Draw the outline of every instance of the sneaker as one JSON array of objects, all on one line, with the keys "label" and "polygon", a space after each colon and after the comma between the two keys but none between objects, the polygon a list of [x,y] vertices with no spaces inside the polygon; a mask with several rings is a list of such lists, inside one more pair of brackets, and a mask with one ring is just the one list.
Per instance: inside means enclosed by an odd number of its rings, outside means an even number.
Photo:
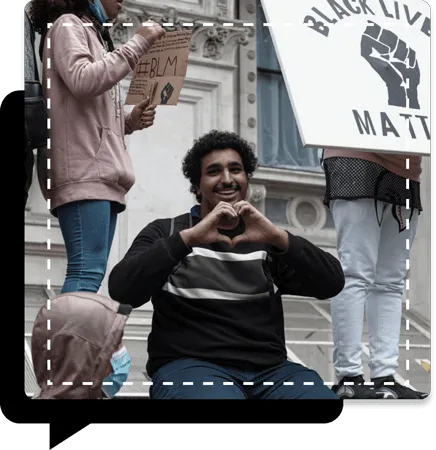
[{"label": "sneaker", "polygon": [[426,398],[430,394],[417,391],[410,388],[402,385],[395,381],[394,376],[387,376],[389,377],[384,377],[372,379],[375,388],[378,394],[382,394],[381,398],[388,399],[422,399]]},{"label": "sneaker", "polygon": [[365,381],[362,375],[352,377],[345,377],[341,379],[337,385],[332,386],[332,391],[335,392],[338,397],[342,399],[370,399],[383,398],[383,393],[377,393],[373,386],[369,386],[365,385]]}]

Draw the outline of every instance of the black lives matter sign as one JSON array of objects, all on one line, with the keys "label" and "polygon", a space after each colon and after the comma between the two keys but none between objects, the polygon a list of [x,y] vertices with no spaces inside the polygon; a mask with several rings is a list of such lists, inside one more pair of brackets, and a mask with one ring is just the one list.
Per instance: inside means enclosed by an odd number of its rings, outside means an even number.
[{"label": "black lives matter sign", "polygon": [[[387,105],[400,108],[397,114],[381,110],[378,117],[366,110],[353,109],[352,112],[359,134],[393,136],[400,138],[417,138],[417,128],[421,127],[427,139],[430,140],[429,119],[427,115],[420,113],[419,87],[421,80],[420,58],[429,58],[428,54],[420,55],[418,51],[410,45],[397,29],[393,30],[383,26],[384,19],[397,20],[414,28],[418,32],[430,38],[430,30],[431,22],[429,17],[408,5],[398,1],[390,2],[382,0],[325,0],[325,5],[311,8],[310,12],[304,18],[304,25],[328,39],[337,24],[342,21],[358,16],[366,16],[367,24],[360,39],[360,48],[355,49],[368,64],[368,69],[376,72],[380,81],[385,87]],[[408,130],[408,135],[401,135],[404,129]],[[408,112],[401,112],[401,108],[408,109]],[[404,128],[404,121],[409,125]]]}]

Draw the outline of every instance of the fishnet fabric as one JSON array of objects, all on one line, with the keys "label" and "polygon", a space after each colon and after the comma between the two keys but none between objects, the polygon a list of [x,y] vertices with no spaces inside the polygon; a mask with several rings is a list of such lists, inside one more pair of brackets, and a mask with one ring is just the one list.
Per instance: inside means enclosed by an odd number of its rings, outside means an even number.
[{"label": "fishnet fabric", "polygon": [[324,204],[328,206],[330,201],[336,199],[352,199],[371,198],[383,202],[399,206],[406,206],[406,199],[409,199],[409,208],[422,211],[420,195],[420,182],[409,180],[409,188],[407,190],[406,179],[387,170],[378,164],[371,161],[362,160],[357,158],[335,157],[323,160],[323,165],[326,177],[326,188],[324,200]]}]

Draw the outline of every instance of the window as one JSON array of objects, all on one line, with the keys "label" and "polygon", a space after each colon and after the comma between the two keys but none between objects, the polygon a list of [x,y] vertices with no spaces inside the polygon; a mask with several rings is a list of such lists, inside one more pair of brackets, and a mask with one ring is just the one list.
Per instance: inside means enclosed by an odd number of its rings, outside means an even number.
[{"label": "window", "polygon": [[269,28],[263,25],[266,21],[261,5],[260,0],[258,0],[257,17],[257,78],[258,118],[258,155],[260,165],[307,171],[321,171],[320,162],[321,150],[313,148],[304,148],[301,139],[282,73],[275,51]]}]

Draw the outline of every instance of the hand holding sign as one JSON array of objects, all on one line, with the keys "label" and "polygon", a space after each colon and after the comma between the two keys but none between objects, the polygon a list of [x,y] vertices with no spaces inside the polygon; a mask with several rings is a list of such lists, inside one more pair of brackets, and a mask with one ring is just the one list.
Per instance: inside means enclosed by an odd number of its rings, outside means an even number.
[{"label": "hand holding sign", "polygon": [[155,116],[156,112],[156,106],[154,105],[149,105],[151,106],[147,106],[145,110],[143,110],[141,117],[141,129],[147,128],[153,125],[154,123]]},{"label": "hand holding sign", "polygon": [[137,130],[141,130],[149,127],[153,125],[155,116],[155,106],[150,105],[150,97],[148,97],[136,105],[133,109],[131,113],[131,118],[134,124],[134,128]]},{"label": "hand holding sign", "polygon": [[388,92],[388,101],[389,105],[416,109],[420,109],[417,90],[420,80],[420,71],[415,51],[409,47],[405,42],[401,40],[391,31],[382,28],[378,25],[368,20],[368,25],[362,37],[361,44],[361,54],[381,77],[386,84]]},{"label": "hand holding sign", "polygon": [[141,26],[136,30],[135,34],[138,34],[148,41],[150,48],[158,40],[163,37],[167,32],[157,23],[150,21],[151,25],[145,25]]}]

